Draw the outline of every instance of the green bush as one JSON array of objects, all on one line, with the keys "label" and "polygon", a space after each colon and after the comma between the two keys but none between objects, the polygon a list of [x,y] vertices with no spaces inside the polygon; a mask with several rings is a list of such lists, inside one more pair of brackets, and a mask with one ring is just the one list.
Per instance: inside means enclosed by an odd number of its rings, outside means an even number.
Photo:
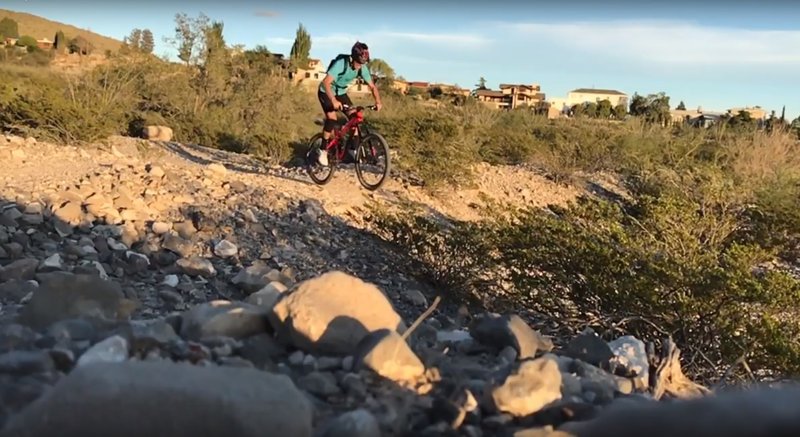
[{"label": "green bush", "polygon": [[447,185],[459,185],[471,182],[473,167],[479,160],[477,136],[475,127],[464,123],[464,110],[460,108],[430,108],[417,105],[408,105],[371,118],[371,124],[386,137],[391,149],[397,153],[395,161],[398,168],[414,173],[423,179],[427,187],[435,190]]},{"label": "green bush", "polygon": [[36,136],[56,141],[71,142],[91,142],[111,135],[125,132],[128,124],[128,112],[135,104],[135,94],[127,71],[108,67],[103,67],[83,76],[61,76],[50,73],[31,75],[6,71],[6,77],[11,78],[0,85],[3,90],[0,102],[0,127],[23,134]]},{"label": "green bush", "polygon": [[[574,319],[582,323],[601,319],[603,328],[629,318],[643,318],[669,333],[691,354],[701,351],[719,367],[746,353],[752,367],[793,373],[800,371],[800,346],[797,335],[800,330],[796,309],[800,303],[800,283],[788,274],[774,269],[756,268],[773,259],[774,254],[758,245],[735,242],[727,211],[700,211],[692,200],[666,194],[661,199],[644,196],[626,209],[609,201],[585,198],[568,208],[555,208],[551,211],[524,209],[480,223],[457,223],[450,226],[407,212],[400,215],[377,214],[373,224],[382,237],[407,249],[429,278],[453,291],[456,300],[480,301],[490,309],[519,311],[522,307],[563,323]],[[649,323],[629,323],[624,329],[645,339],[658,335]]]}]

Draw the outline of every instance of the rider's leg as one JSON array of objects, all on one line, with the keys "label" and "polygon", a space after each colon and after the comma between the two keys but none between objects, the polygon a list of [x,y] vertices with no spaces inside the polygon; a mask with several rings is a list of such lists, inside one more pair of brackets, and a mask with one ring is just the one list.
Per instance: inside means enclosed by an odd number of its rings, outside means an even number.
[{"label": "rider's leg", "polygon": [[324,122],[322,135],[324,140],[318,155],[318,161],[320,165],[327,166],[328,164],[328,156],[324,149],[324,148],[331,136],[335,127],[337,119],[337,115],[334,109],[331,101],[324,92],[319,92],[318,96],[324,115]]}]

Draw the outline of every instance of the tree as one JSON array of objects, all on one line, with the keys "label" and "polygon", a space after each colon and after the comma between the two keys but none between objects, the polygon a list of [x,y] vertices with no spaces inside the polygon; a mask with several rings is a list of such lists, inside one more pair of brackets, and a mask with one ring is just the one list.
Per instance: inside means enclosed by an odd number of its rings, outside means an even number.
[{"label": "tree", "polygon": [[645,114],[647,107],[647,102],[645,97],[638,94],[639,93],[634,93],[631,99],[629,113],[635,116],[640,116]]},{"label": "tree", "polygon": [[479,80],[478,84],[476,85],[477,89],[483,90],[487,89],[486,84],[486,80],[484,77],[480,77]]},{"label": "tree", "polygon": [[124,44],[135,51],[139,50],[141,46],[142,35],[142,31],[138,28],[134,28],[127,37],[123,39]]},{"label": "tree", "polygon": [[22,47],[26,47],[29,53],[35,51],[38,47],[36,39],[31,36],[27,35],[23,35],[17,40],[16,45]]},{"label": "tree", "polygon": [[154,47],[154,38],[152,32],[148,29],[143,29],[141,36],[141,43],[140,47],[141,51],[148,54],[152,54]]},{"label": "tree", "polygon": [[15,38],[19,38],[18,25],[16,21],[10,18],[6,17],[0,20],[0,34],[6,37]]},{"label": "tree", "polygon": [[624,119],[627,114],[627,109],[625,104],[621,103],[620,103],[613,108],[612,113],[613,117],[618,120],[620,120]]},{"label": "tree", "polygon": [[381,79],[386,79],[387,82],[390,82],[395,79],[395,72],[391,66],[385,61],[379,58],[374,58],[368,63],[368,67],[370,72],[373,77]]},{"label": "tree", "polygon": [[639,116],[644,118],[646,122],[651,123],[666,124],[671,117],[670,112],[669,97],[663,92],[656,94],[650,94],[645,97],[635,93],[630,104],[630,114],[634,116]]},{"label": "tree", "polygon": [[596,110],[596,115],[598,118],[607,119],[611,117],[613,108],[611,103],[609,99],[605,99],[598,102]]},{"label": "tree", "polygon": [[68,41],[63,31],[59,30],[56,34],[54,38],[54,46],[55,50],[62,53],[66,51],[68,47]]},{"label": "tree", "polygon": [[203,98],[203,107],[225,101],[228,90],[228,85],[231,74],[231,57],[223,36],[224,24],[216,21],[206,27],[203,33],[204,50],[201,56],[200,73],[197,83],[199,92]]},{"label": "tree", "polygon": [[676,110],[686,110],[686,107],[683,101],[680,101],[676,108]]},{"label": "tree", "polygon": [[184,13],[178,13],[175,17],[175,36],[172,38],[164,38],[165,42],[169,43],[177,49],[179,59],[188,65],[192,62],[197,60],[198,54],[202,52],[202,42],[203,34],[208,25],[209,18],[202,13],[196,18],[192,18]]},{"label": "tree", "polygon": [[305,67],[307,64],[310,56],[310,52],[312,43],[310,35],[301,22],[296,32],[296,37],[292,46],[290,54],[290,58],[295,66],[301,65]]},{"label": "tree", "polygon": [[87,40],[81,36],[77,36],[77,37],[71,40],[68,46],[71,53],[77,53],[83,55],[90,55],[94,48],[92,44]]}]

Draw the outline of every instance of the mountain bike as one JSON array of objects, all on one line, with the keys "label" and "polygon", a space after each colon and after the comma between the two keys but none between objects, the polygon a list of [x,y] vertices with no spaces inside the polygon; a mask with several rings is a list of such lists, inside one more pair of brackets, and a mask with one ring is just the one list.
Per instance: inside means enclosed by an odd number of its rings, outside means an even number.
[{"label": "mountain bike", "polygon": [[[326,144],[321,132],[316,134],[309,140],[308,150],[306,154],[306,170],[311,179],[318,185],[325,185],[331,180],[338,166],[345,161],[349,154],[348,145],[355,149],[354,157],[355,171],[360,184],[367,189],[373,191],[381,187],[386,180],[391,170],[391,163],[387,141],[381,134],[373,131],[365,121],[364,114],[365,109],[377,110],[377,106],[360,106],[352,107],[344,104],[341,111],[345,115],[346,123],[340,128],[335,130]],[[318,153],[328,153],[328,166],[321,166],[317,161]],[[380,176],[375,183],[368,182],[368,176],[373,172]],[[352,109],[356,110],[349,117],[347,113]]]}]

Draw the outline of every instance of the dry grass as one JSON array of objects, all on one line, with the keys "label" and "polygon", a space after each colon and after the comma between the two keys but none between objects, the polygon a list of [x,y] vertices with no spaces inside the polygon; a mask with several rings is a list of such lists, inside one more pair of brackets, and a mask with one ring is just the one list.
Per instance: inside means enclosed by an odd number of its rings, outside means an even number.
[{"label": "dry grass", "polygon": [[756,132],[750,135],[735,137],[730,143],[730,150],[734,157],[731,164],[731,169],[734,174],[740,177],[750,185],[762,185],[778,179],[800,179],[800,142],[790,133],[778,131],[770,133],[762,132]]}]

